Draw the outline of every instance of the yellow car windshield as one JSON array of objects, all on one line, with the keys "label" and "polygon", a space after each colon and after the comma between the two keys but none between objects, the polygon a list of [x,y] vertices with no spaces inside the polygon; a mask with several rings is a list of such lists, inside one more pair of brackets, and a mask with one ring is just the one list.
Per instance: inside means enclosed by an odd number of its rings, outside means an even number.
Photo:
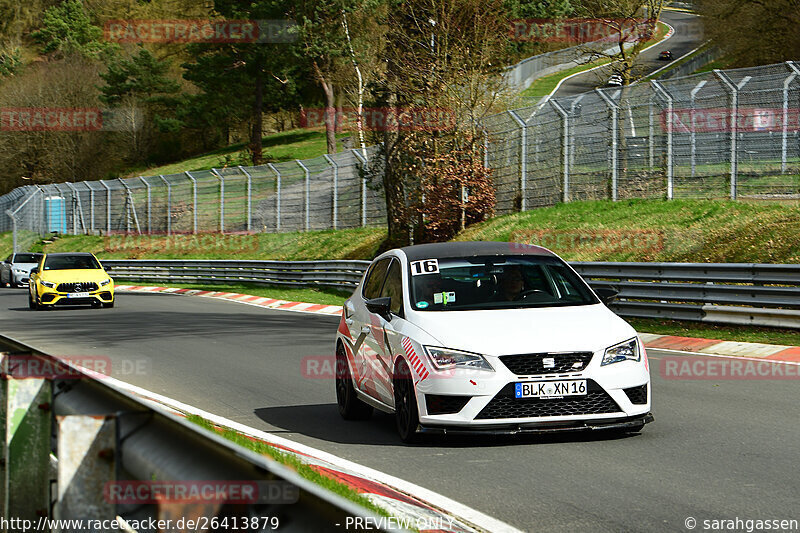
[{"label": "yellow car windshield", "polygon": [[44,270],[56,270],[79,269],[100,269],[102,268],[95,258],[91,256],[47,256],[44,265]]}]

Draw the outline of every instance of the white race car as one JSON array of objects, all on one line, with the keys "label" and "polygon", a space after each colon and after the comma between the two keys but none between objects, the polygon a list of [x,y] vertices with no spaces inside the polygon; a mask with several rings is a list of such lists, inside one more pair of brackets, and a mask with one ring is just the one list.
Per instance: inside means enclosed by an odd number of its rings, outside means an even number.
[{"label": "white race car", "polygon": [[569,265],[547,249],[535,246],[490,242],[465,242],[410,246],[385,252],[373,261],[352,296],[346,301],[336,338],[336,396],[340,414],[346,419],[367,419],[375,408],[394,414],[401,440],[409,442],[428,432],[488,431],[510,433],[587,429],[638,431],[652,419],[649,370],[645,350],[634,329],[605,306],[617,294],[611,289],[593,291]]}]

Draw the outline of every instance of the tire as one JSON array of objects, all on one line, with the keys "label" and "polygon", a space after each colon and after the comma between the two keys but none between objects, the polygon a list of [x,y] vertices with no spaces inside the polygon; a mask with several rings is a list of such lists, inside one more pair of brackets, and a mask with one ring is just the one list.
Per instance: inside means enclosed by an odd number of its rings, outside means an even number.
[{"label": "tire", "polygon": [[347,361],[346,355],[342,344],[338,344],[336,352],[336,372],[335,385],[338,410],[343,419],[348,420],[365,420],[371,417],[374,408],[358,398],[352,382],[352,378]]},{"label": "tire", "polygon": [[410,369],[407,363],[401,359],[396,366],[393,380],[395,403],[395,416],[398,433],[402,441],[406,443],[412,443],[419,441],[419,435],[417,432],[419,425],[419,417],[414,387]]},{"label": "tire", "polygon": [[29,293],[29,309],[34,310],[38,310],[39,306],[35,299],[32,296],[30,292]]},{"label": "tire", "polygon": [[108,303],[104,303],[102,304],[103,308],[113,308],[115,303],[112,299],[112,301]]}]

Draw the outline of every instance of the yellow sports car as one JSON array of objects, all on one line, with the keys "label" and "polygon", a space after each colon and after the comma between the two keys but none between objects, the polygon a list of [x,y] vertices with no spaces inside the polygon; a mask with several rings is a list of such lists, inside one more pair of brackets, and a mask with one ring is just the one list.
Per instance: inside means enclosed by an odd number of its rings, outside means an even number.
[{"label": "yellow sports car", "polygon": [[29,307],[33,309],[50,308],[56,305],[90,304],[94,307],[104,307],[109,308],[114,306],[114,283],[93,254],[89,253],[54,253],[43,255],[37,267],[31,270],[29,285]]}]

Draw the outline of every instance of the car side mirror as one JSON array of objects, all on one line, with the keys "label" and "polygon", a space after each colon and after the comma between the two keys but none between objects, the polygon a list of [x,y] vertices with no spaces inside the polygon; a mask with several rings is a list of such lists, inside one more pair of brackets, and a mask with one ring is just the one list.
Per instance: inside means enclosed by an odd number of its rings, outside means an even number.
[{"label": "car side mirror", "polygon": [[369,312],[379,315],[388,321],[392,320],[390,311],[391,303],[391,297],[380,297],[372,299],[366,301],[366,306]]},{"label": "car side mirror", "polygon": [[610,287],[602,287],[595,289],[596,296],[597,295],[604,305],[609,306],[616,298],[620,291]]}]

